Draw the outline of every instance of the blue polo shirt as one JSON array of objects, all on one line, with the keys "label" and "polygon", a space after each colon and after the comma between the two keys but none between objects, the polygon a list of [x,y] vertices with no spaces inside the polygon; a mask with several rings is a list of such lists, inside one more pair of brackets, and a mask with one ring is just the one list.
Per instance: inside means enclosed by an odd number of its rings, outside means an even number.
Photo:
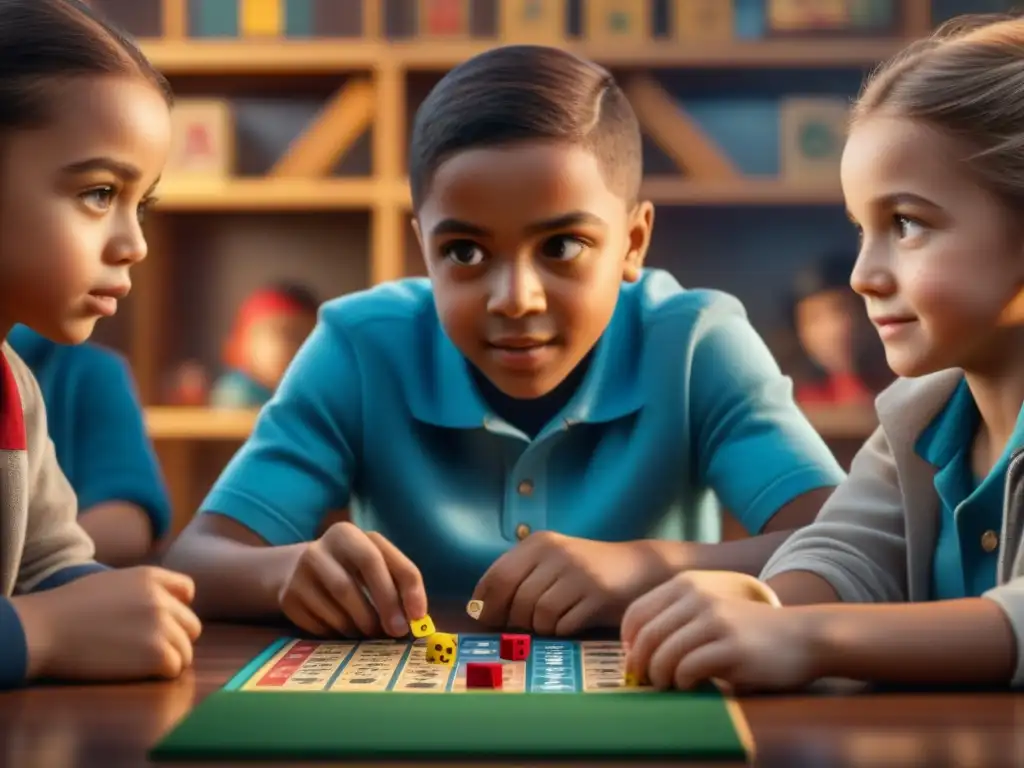
[{"label": "blue polo shirt", "polygon": [[980,420],[980,415],[967,383],[964,379],[951,396],[947,404],[920,436],[915,447],[918,454],[936,468],[934,486],[939,497],[941,517],[932,568],[932,599],[944,600],[979,596],[996,585],[999,547],[986,551],[985,543],[1001,540],[1005,495],[1005,478],[1010,455],[1024,443],[1024,409],[1018,420],[1012,439],[989,474],[979,481],[971,468],[971,448]]},{"label": "blue polo shirt", "polygon": [[815,488],[837,485],[845,475],[828,448],[793,402],[791,385],[733,297],[709,290],[685,290],[666,272],[646,270],[638,282],[624,285],[610,324],[594,349],[586,375],[563,409],[532,438],[494,414],[478,391],[466,361],[440,326],[428,279],[411,279],[386,284],[325,303],[317,325],[259,418],[250,438],[229,463],[201,507],[236,519],[274,546],[312,540],[326,511],[349,507],[358,526],[384,534],[419,566],[431,594],[467,595],[490,564],[529,531],[553,530],[572,536],[618,542],[656,537],[703,541],[719,541],[717,499],[754,534],[787,502]]},{"label": "blue polo shirt", "polygon": [[126,362],[114,352],[96,344],[62,345],[52,342],[24,326],[16,326],[7,339],[38,380],[46,408],[49,433],[54,444],[58,463],[75,491],[80,512],[107,501],[123,501],[138,504],[150,518],[156,538],[162,536],[168,529],[171,517],[170,504],[153,447],[149,439],[132,374]]}]

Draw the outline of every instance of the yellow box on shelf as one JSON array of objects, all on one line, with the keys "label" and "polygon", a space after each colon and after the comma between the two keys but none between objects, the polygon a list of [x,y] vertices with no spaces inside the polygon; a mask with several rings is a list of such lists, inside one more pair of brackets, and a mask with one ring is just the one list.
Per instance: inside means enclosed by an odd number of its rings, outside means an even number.
[{"label": "yellow box on shelf", "polygon": [[246,38],[257,37],[279,37],[283,34],[284,22],[284,0],[239,0],[239,25],[241,36]]}]

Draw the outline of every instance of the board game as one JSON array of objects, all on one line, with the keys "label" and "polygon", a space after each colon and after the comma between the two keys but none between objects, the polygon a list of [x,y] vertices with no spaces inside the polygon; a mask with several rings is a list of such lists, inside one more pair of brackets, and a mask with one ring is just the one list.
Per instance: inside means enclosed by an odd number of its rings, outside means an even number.
[{"label": "board game", "polygon": [[[529,656],[520,662],[500,658],[498,634],[457,634],[457,650],[451,665],[427,662],[423,639],[339,641],[280,638],[239,671],[226,685],[199,704],[151,753],[152,760],[274,759],[278,760],[509,757],[736,760],[751,760],[752,742],[737,704],[713,687],[695,692],[659,692],[644,686],[628,687],[623,684],[623,651],[618,641],[532,638]],[[494,690],[466,689],[466,669],[471,662],[501,662],[501,688]]]}]

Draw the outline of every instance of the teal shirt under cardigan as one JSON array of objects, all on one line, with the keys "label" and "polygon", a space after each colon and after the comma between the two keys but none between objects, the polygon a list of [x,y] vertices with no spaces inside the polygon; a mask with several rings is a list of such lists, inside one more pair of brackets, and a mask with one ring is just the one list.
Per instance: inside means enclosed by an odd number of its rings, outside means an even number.
[{"label": "teal shirt under cardigan", "polygon": [[996,541],[1002,525],[1006,472],[1010,455],[1024,445],[1024,409],[1019,418],[1010,442],[989,474],[978,482],[971,467],[971,447],[980,423],[980,413],[965,379],[958,385],[946,405],[919,438],[916,447],[920,456],[936,467],[935,488],[941,503],[941,519],[932,570],[933,600],[943,600],[979,596],[996,586],[998,547],[986,552],[983,540]]},{"label": "teal shirt under cardigan", "polygon": [[234,456],[201,507],[236,519],[274,546],[312,540],[327,511],[349,507],[358,526],[385,534],[420,567],[430,593],[467,596],[490,563],[517,543],[517,532],[551,530],[572,536],[619,542],[654,537],[717,542],[720,531],[714,497],[755,534],[782,506],[810,490],[839,483],[845,475],[825,443],[793,402],[792,387],[734,297],[711,290],[686,290],[668,273],[646,269],[638,282],[624,285],[610,325],[599,341],[581,386],[559,415],[532,439],[492,413],[475,387],[467,362],[440,327],[429,280],[409,278],[329,301],[321,308],[318,325],[298,354],[274,396],[262,410],[250,438]]},{"label": "teal shirt under cardigan", "polygon": [[130,368],[121,355],[97,344],[64,345],[55,343],[24,326],[16,326],[9,334],[8,341],[32,372],[39,383],[46,409],[48,430],[55,447],[58,463],[75,491],[80,512],[105,502],[120,501],[136,504],[148,515],[155,538],[162,537],[170,529],[171,505],[155,451],[147,433],[143,410]]}]

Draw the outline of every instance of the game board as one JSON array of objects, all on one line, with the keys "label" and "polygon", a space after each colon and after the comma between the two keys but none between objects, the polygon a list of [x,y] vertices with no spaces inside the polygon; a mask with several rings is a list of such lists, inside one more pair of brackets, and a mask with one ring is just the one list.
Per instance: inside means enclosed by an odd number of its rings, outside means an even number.
[{"label": "game board", "polygon": [[[668,693],[622,685],[622,646],[616,641],[576,641],[533,637],[531,654],[524,662],[499,659],[499,635],[459,634],[457,656],[451,667],[425,661],[423,640],[326,641],[282,637],[269,646],[224,686],[197,706],[150,754],[154,760],[277,758],[286,760],[359,758],[530,757],[606,757],[747,760],[753,752],[749,734],[737,705],[713,687],[698,692]],[[471,661],[502,661],[503,688],[491,691],[466,690],[465,665]]]}]

